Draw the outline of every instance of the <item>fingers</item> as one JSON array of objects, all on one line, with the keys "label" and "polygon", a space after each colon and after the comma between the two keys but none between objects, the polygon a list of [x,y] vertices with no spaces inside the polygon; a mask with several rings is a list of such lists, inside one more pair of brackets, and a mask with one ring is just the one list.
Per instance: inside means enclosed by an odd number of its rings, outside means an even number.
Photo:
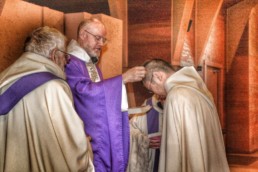
[{"label": "fingers", "polygon": [[139,78],[140,78],[141,81],[145,76],[146,72],[145,68],[141,66],[138,66],[134,68],[135,70],[135,71],[134,75]]},{"label": "fingers", "polygon": [[146,71],[144,67],[142,66],[136,66],[138,67],[134,67],[130,69],[123,74],[122,75],[122,76],[124,83],[131,82],[135,82],[140,81],[145,77]]},{"label": "fingers", "polygon": [[162,143],[158,142],[156,143],[150,142],[149,144],[149,148],[157,149],[160,148],[160,144]]}]

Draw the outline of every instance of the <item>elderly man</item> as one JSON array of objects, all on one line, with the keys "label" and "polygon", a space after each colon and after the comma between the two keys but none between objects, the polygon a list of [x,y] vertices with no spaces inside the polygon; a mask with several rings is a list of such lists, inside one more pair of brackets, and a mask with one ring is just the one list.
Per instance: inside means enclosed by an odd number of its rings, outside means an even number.
[{"label": "elderly man", "polygon": [[185,67],[180,70],[175,72],[170,64],[160,59],[153,59],[144,64],[147,72],[143,82],[145,87],[156,94],[166,96],[166,99],[164,107],[162,137],[159,170],[161,172],[228,172],[229,169],[226,157],[222,133],[220,124],[216,108],[214,104],[213,99],[205,84],[197,72],[193,67]]},{"label": "elderly man", "polygon": [[72,40],[68,46],[68,51],[72,56],[69,63],[66,68],[67,80],[72,90],[75,101],[75,106],[78,113],[83,120],[87,134],[92,138],[91,140],[94,156],[94,165],[97,171],[103,172],[108,171],[125,171],[127,166],[129,145],[129,127],[128,116],[126,112],[127,108],[127,99],[126,95],[125,84],[129,82],[141,81],[145,74],[145,70],[144,67],[134,67],[123,74],[109,79],[103,80],[101,72],[96,64],[100,56],[102,48],[107,43],[106,34],[106,29],[103,23],[99,20],[95,18],[91,18],[81,22],[78,28],[78,32],[77,41]]},{"label": "elderly man", "polygon": [[93,164],[91,158],[92,154],[84,132],[83,124],[73,107],[72,94],[68,85],[65,80],[64,67],[66,63],[65,53],[66,37],[57,30],[46,26],[35,29],[31,34],[25,46],[25,51],[17,61],[0,74],[0,132],[0,171],[10,171],[14,172],[23,171],[94,171]]}]

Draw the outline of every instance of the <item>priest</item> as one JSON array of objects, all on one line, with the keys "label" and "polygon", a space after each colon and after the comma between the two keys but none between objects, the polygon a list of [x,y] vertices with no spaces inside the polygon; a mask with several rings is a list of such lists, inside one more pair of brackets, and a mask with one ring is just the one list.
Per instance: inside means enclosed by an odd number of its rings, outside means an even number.
[{"label": "priest", "polygon": [[163,123],[159,169],[160,172],[229,172],[229,168],[228,166],[220,123],[217,111],[211,94],[208,90],[205,84],[197,72],[194,67],[184,67],[176,72],[173,69],[169,63],[161,59],[152,59],[144,64],[147,72],[143,82],[145,87],[156,94],[166,96],[166,100],[164,106]]}]

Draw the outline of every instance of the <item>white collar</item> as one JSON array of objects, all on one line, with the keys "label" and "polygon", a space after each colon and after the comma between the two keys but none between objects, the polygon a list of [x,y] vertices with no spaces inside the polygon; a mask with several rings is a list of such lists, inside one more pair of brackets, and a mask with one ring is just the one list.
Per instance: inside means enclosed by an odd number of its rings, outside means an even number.
[{"label": "white collar", "polygon": [[77,41],[72,39],[69,44],[67,48],[67,52],[86,62],[86,63],[90,61],[90,57],[84,49],[80,47],[80,46]]}]

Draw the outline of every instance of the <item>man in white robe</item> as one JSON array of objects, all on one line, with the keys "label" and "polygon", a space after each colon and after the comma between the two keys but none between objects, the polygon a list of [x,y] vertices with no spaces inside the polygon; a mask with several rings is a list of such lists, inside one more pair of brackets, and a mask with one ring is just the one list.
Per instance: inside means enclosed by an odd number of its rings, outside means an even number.
[{"label": "man in white robe", "polygon": [[[149,111],[143,114],[138,114],[133,116],[130,120],[130,152],[129,161],[128,165],[127,172],[153,172],[157,171],[158,167],[159,154],[160,142],[160,135],[162,127],[163,109],[161,102],[155,94],[150,98],[145,100],[142,106],[149,105],[152,107]],[[150,136],[153,135],[153,137]]]},{"label": "man in white robe", "polygon": [[10,99],[1,100],[1,97],[19,81],[25,77],[35,74],[36,78],[28,83],[33,84],[40,77],[42,73],[53,75],[57,77],[39,86],[21,98],[8,112],[0,113],[0,171],[21,172],[28,172],[47,171],[51,172],[82,171],[92,172],[94,169],[91,157],[92,153],[85,135],[82,121],[74,110],[72,94],[68,85],[65,81],[65,75],[63,69],[66,62],[64,54],[66,38],[60,32],[55,29],[47,27],[43,27],[35,30],[31,35],[26,46],[26,50],[16,62],[0,74],[0,94],[1,106],[6,102],[11,101],[12,97],[16,97],[21,92],[29,86],[27,83],[22,83],[21,88],[17,87],[18,91],[16,95],[10,95]]},{"label": "man in white robe", "polygon": [[205,84],[197,72],[193,67],[185,67],[175,73],[170,64],[160,59],[154,59],[144,63],[147,73],[145,78],[143,81],[145,87],[149,90],[159,95],[167,96],[164,107],[164,111],[160,159],[159,170],[161,172],[227,172],[229,171],[220,123],[219,119],[213,99]]}]

